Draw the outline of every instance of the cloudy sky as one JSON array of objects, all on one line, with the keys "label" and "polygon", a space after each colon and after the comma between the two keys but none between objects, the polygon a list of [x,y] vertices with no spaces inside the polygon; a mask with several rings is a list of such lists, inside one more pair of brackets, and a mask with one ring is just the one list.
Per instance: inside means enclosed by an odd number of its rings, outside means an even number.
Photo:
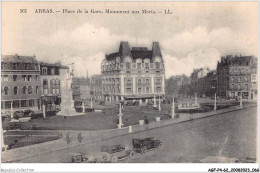
[{"label": "cloudy sky", "polygon": [[[118,51],[120,41],[129,41],[130,46],[144,46],[151,48],[153,41],[159,41],[165,62],[166,74],[166,78],[172,75],[183,74],[190,75],[194,68],[207,67],[215,70],[217,62],[222,55],[233,54],[251,55],[258,56],[257,43],[257,2],[169,2],[165,3],[159,2],[148,3],[134,2],[121,3],[103,2],[94,3],[79,2],[75,3],[65,2],[56,3],[52,2],[2,2],[2,54],[34,55],[35,54],[38,60],[43,61],[55,62],[61,60],[63,64],[67,64],[71,62],[75,62],[75,76],[86,76],[88,70],[89,75],[100,73],[100,64],[106,53],[110,53]],[[173,14],[92,14],[88,13],[76,14],[61,13],[63,9],[73,10],[84,9],[89,11],[92,9],[106,11],[104,9],[117,10],[142,10],[142,9],[158,11],[171,10]],[[35,9],[50,9],[61,11],[60,13],[48,14],[41,14],[35,13]],[[24,14],[20,13],[20,9],[26,9],[28,13]]]}]

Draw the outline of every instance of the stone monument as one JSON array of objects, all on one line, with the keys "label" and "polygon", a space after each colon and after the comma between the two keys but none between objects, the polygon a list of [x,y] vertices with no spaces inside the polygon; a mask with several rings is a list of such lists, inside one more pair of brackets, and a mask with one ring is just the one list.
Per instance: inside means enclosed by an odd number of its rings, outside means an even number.
[{"label": "stone monument", "polygon": [[74,101],[72,95],[72,81],[73,73],[74,72],[70,73],[70,69],[66,68],[61,68],[60,71],[61,89],[61,105],[60,103],[61,110],[58,114],[58,115],[69,116],[73,116],[78,114],[75,110],[74,105]]}]

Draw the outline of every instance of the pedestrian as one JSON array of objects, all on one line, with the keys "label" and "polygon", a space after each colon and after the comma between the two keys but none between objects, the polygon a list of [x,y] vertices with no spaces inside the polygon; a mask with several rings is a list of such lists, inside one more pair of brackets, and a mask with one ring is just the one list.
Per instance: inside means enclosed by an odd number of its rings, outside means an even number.
[{"label": "pedestrian", "polygon": [[146,115],[145,117],[145,121],[144,119],[145,123],[145,124],[149,124],[149,121]]}]

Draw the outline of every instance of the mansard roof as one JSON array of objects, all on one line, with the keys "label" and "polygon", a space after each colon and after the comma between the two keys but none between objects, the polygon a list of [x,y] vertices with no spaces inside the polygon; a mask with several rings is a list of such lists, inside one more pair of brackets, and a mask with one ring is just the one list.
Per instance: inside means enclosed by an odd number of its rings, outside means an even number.
[{"label": "mansard roof", "polygon": [[35,57],[36,56],[27,56],[11,55],[2,55],[1,58],[2,56],[2,60],[0,61],[4,62],[19,63],[38,63],[38,62]]},{"label": "mansard roof", "polygon": [[133,58],[133,60],[140,59],[144,60],[145,59],[147,58],[151,60],[152,63],[153,59],[153,58],[157,56],[162,57],[161,51],[159,46],[159,42],[153,42],[152,50],[148,50],[147,47],[132,47],[132,50],[130,47],[129,43],[126,41],[121,41],[120,43],[119,50],[118,52],[112,53],[108,55],[106,55],[106,60],[111,61],[109,60],[114,60],[117,58],[115,57],[120,57],[120,59],[122,62],[124,58],[128,56],[129,57]]}]

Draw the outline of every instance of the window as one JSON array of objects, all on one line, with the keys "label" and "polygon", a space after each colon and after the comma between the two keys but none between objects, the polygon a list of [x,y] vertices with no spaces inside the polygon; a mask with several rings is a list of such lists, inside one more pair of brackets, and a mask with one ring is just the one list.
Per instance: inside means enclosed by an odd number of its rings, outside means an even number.
[{"label": "window", "polygon": [[17,81],[17,75],[13,75],[13,81]]},{"label": "window", "polygon": [[4,81],[8,81],[8,75],[4,75]]},{"label": "window", "polygon": [[34,103],[34,99],[30,99],[32,100],[29,100],[29,107],[33,107],[35,104]]},{"label": "window", "polygon": [[231,84],[231,89],[234,89],[234,84]]},{"label": "window", "polygon": [[36,86],[36,95],[39,91],[39,88],[40,87]]},{"label": "window", "polygon": [[4,62],[1,62],[1,69],[5,68],[4,67]]},{"label": "window", "polygon": [[21,107],[27,107],[27,100],[21,100]]},{"label": "window", "polygon": [[150,88],[148,87],[146,87],[146,93],[149,93],[150,92]]},{"label": "window", "polygon": [[43,75],[47,75],[47,67],[43,67],[41,71],[41,72]]},{"label": "window", "polygon": [[251,83],[253,84],[253,87],[256,87],[256,82]]},{"label": "window", "polygon": [[23,94],[26,94],[27,87],[25,85],[23,88]]},{"label": "window", "polygon": [[32,76],[30,75],[27,76],[27,81],[31,81],[32,80]]},{"label": "window", "polygon": [[36,82],[37,81],[39,80],[39,76],[37,74],[35,77]]},{"label": "window", "polygon": [[238,84],[238,90],[242,89],[241,88],[241,84]]},{"label": "window", "polygon": [[156,87],[156,92],[161,92],[161,87]]},{"label": "window", "polygon": [[143,83],[141,81],[143,80],[139,79],[138,80],[138,84],[139,84]]},{"label": "window", "polygon": [[141,69],[141,63],[137,63],[137,68],[140,69]]},{"label": "window", "polygon": [[141,87],[138,88],[138,93],[141,93]]},{"label": "window", "polygon": [[26,79],[26,75],[22,75],[23,81],[26,81],[27,77]]},{"label": "window", "polygon": [[146,84],[149,84],[150,83],[148,78],[147,80],[146,78]]},{"label": "window", "polygon": [[157,78],[155,83],[157,84],[161,84],[161,79],[159,78]]},{"label": "window", "polygon": [[155,65],[156,65],[156,69],[160,69],[160,62],[156,62]]},{"label": "window", "polygon": [[129,93],[133,92],[132,91],[132,89],[130,88],[126,88],[126,92]]},{"label": "window", "polygon": [[231,81],[234,82],[234,77],[233,78],[232,76]]},{"label": "window", "polygon": [[248,90],[248,84],[245,84],[245,90]]},{"label": "window", "polygon": [[249,77],[245,76],[245,82],[248,82],[248,78]]},{"label": "window", "polygon": [[16,95],[18,94],[18,87],[16,85],[13,90],[15,96]]},{"label": "window", "polygon": [[11,107],[11,101],[6,101],[5,103],[5,107],[6,109],[10,109]]},{"label": "window", "polygon": [[46,79],[44,80],[43,81],[43,85],[48,85],[48,81]]},{"label": "window", "polygon": [[29,64],[27,63],[25,63],[25,69],[28,70],[29,68]]},{"label": "window", "polygon": [[55,68],[51,68],[51,75],[55,75]]},{"label": "window", "polygon": [[241,82],[241,77],[238,77],[238,82]]},{"label": "window", "polygon": [[32,87],[30,85],[28,88],[28,94],[32,94]]},{"label": "window", "polygon": [[17,63],[13,63],[13,68],[15,71],[18,67],[18,64]]},{"label": "window", "polygon": [[126,70],[129,71],[130,71],[130,66],[131,66],[130,62],[126,62]]},{"label": "window", "polygon": [[145,69],[149,69],[149,63],[145,63]]},{"label": "window", "polygon": [[19,100],[14,100],[13,103],[13,108],[19,108],[20,106]]},{"label": "window", "polygon": [[9,88],[8,87],[4,87],[4,95],[8,95],[9,93]]}]

